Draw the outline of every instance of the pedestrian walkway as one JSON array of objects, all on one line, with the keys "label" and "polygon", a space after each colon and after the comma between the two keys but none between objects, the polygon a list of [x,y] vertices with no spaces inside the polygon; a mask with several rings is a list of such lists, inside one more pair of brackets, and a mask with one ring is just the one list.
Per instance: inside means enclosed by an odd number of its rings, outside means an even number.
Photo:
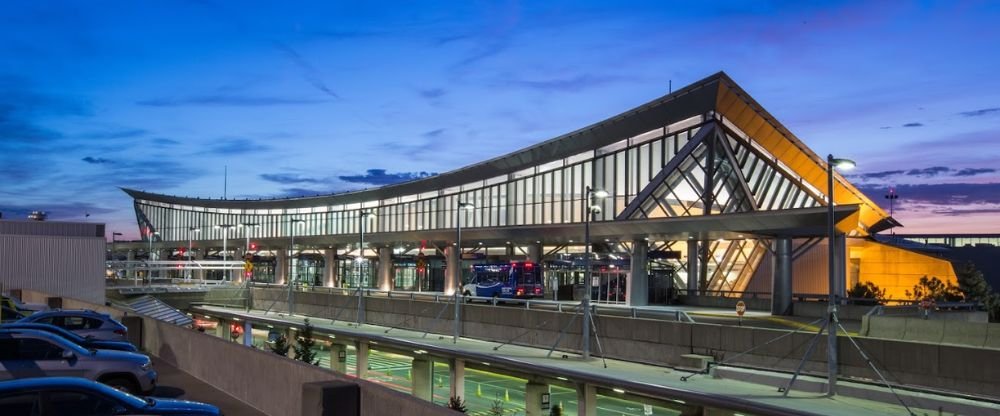
[{"label": "pedestrian walkway", "polygon": [[176,368],[156,357],[151,357],[154,366],[159,376],[158,386],[150,396],[172,398],[208,403],[217,406],[225,416],[266,416],[266,414],[228,395],[208,384]]},{"label": "pedestrian walkway", "polygon": [[[496,342],[462,338],[453,344],[451,336],[436,336],[424,337],[422,332],[395,329],[387,335],[384,327],[367,324],[357,327],[345,322],[314,318],[310,320],[318,334],[327,334],[372,340],[406,349],[424,349],[436,355],[454,356],[488,363],[500,373],[507,369],[529,369],[534,374],[553,378],[560,377],[582,380],[599,380],[603,385],[616,386],[641,395],[665,398],[687,398],[707,403],[741,403],[772,408],[781,408],[804,414],[853,415],[861,414],[906,415],[908,411],[897,403],[888,403],[845,396],[827,397],[822,394],[793,390],[786,397],[772,386],[741,381],[700,376],[682,380],[687,373],[668,368],[608,359],[605,366],[601,359],[582,360],[575,354],[560,352],[548,357],[545,349],[506,344],[501,350],[495,350]],[[283,314],[208,306],[195,308],[202,313],[230,318],[236,317],[266,324],[302,326],[306,317],[297,315],[289,316]],[[1000,405],[927,393],[907,392],[907,399],[916,412],[938,413],[936,408],[921,409],[914,404],[929,400],[957,403],[982,409],[981,414],[1000,414]],[[845,386],[858,384],[845,380],[840,383]],[[781,373],[767,372],[772,376],[787,377]],[[886,390],[882,387],[865,386],[872,389]]]}]

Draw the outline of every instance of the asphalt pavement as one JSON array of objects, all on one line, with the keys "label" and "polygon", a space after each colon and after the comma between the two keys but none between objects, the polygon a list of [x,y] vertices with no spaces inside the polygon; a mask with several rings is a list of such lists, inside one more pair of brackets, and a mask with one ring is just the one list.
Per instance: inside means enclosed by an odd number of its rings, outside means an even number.
[{"label": "asphalt pavement", "polygon": [[154,367],[159,376],[158,386],[150,396],[188,400],[212,404],[216,406],[227,416],[266,416],[266,414],[248,405],[202,381],[172,366],[155,356],[151,356]]}]

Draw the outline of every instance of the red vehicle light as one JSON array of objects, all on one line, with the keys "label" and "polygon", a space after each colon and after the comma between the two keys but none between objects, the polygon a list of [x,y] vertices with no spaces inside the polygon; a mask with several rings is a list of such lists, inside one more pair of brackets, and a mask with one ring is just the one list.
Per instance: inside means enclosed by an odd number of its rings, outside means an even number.
[{"label": "red vehicle light", "polygon": [[123,336],[127,336],[127,330],[125,329],[117,329],[113,331],[115,332],[113,333]]},{"label": "red vehicle light", "polygon": [[534,263],[532,263],[528,262],[524,264],[525,269],[532,269],[534,267]]},{"label": "red vehicle light", "polygon": [[534,290],[535,295],[536,294],[540,294],[542,291],[542,289],[538,287],[537,286]]},{"label": "red vehicle light", "polygon": [[518,296],[520,296],[524,295],[524,289],[522,288],[518,288],[516,292],[517,297]]}]

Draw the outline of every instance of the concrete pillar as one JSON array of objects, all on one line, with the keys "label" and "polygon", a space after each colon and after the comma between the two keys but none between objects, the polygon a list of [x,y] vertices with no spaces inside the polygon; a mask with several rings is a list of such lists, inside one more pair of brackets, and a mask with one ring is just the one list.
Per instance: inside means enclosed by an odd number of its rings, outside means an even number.
[{"label": "concrete pillar", "polygon": [[460,359],[453,359],[455,358],[449,360],[450,391],[450,397],[457,397],[465,399],[465,361]]},{"label": "concrete pillar", "polygon": [[288,266],[288,256],[286,250],[279,248],[275,250],[275,283],[282,285],[287,284]]},{"label": "concrete pillar", "polygon": [[[173,249],[164,249],[162,250],[157,250],[157,261],[162,261],[169,260],[172,253],[173,255]],[[156,274],[157,277],[170,277],[169,272],[159,271]]]},{"label": "concrete pillar", "polygon": [[[205,259],[207,252],[207,247],[197,249],[199,250],[192,253],[195,262],[199,262]],[[205,269],[195,266],[196,268],[193,273],[194,279],[204,280],[206,276]]]},{"label": "concrete pillar", "polygon": [[126,277],[129,279],[135,279],[136,275],[135,266],[131,263],[135,261],[135,254],[136,254],[135,250],[127,250],[127,256],[128,266],[126,266]]},{"label": "concrete pillar", "polygon": [[697,294],[700,271],[698,250],[698,241],[694,240],[688,240],[687,245],[688,250],[687,251],[687,295],[691,296]]},{"label": "concrete pillar", "polygon": [[411,391],[413,396],[431,402],[433,389],[433,361],[426,358],[414,358],[411,365]]},{"label": "concrete pillar", "polygon": [[446,269],[444,287],[444,293],[450,295],[460,288],[461,282],[461,276],[460,263],[458,257],[457,250],[454,246],[450,245],[445,247],[444,254],[446,261]]},{"label": "concrete pillar", "polygon": [[324,287],[338,287],[340,286],[337,263],[336,248],[323,249],[324,261]]},{"label": "concrete pillar", "polygon": [[218,324],[216,328],[216,336],[225,340],[230,340],[230,321],[220,318],[218,320]]},{"label": "concrete pillar", "polygon": [[528,253],[527,260],[531,262],[538,263],[540,264],[542,261],[544,253],[542,244],[538,243],[533,243],[528,245]]},{"label": "concrete pillar", "polygon": [[597,416],[597,399],[596,388],[594,385],[586,384],[577,384],[577,398],[578,410],[577,414],[580,416]]},{"label": "concrete pillar", "polygon": [[638,239],[633,241],[633,247],[631,255],[630,274],[628,277],[626,289],[626,302],[628,306],[644,306],[648,305],[648,294],[649,296],[648,283],[649,278],[648,271],[648,260],[649,242],[643,239]]},{"label": "concrete pillar", "polygon": [[833,244],[835,244],[834,249],[836,257],[835,266],[835,272],[836,293],[839,299],[843,299],[846,298],[846,271],[848,259],[847,257],[846,240],[846,236],[843,234],[837,234]]},{"label": "concrete pillar", "polygon": [[792,315],[792,300],[793,288],[792,265],[792,239],[789,237],[779,237],[774,240],[774,257],[772,289],[772,300],[771,311],[772,315]]},{"label": "concrete pillar", "polygon": [[387,291],[393,289],[393,274],[394,272],[392,260],[392,249],[389,247],[377,247],[378,257],[378,286],[379,290]]},{"label": "concrete pillar", "polygon": [[356,377],[364,379],[368,370],[369,347],[368,343],[364,341],[355,341],[356,361]]},{"label": "concrete pillar", "polygon": [[243,324],[244,331],[243,332],[243,345],[245,346],[252,347],[253,345],[252,326],[252,322],[246,319]]},{"label": "concrete pillar", "polygon": [[346,374],[347,345],[335,342],[330,344],[330,369],[339,373]]},{"label": "concrete pillar", "polygon": [[701,241],[698,245],[699,275],[698,283],[699,295],[706,295],[709,293],[701,293],[708,289],[709,271],[709,258],[711,245],[711,241]]},{"label": "concrete pillar", "polygon": [[[539,416],[548,415],[551,406],[550,391],[549,385],[530,381],[526,384],[525,393],[525,416]],[[543,398],[547,399],[543,403]]]}]

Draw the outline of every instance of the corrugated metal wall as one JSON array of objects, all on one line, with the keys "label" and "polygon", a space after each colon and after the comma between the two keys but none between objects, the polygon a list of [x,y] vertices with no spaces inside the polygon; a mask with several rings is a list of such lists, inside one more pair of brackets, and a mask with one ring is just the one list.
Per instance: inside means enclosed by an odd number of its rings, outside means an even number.
[{"label": "corrugated metal wall", "polygon": [[[812,294],[824,294],[829,292],[827,276],[828,267],[827,258],[827,245],[825,241],[821,241],[793,261],[793,293]],[[769,292],[773,289],[772,284],[774,255],[770,250],[763,257],[745,291]],[[796,252],[808,240],[796,238],[792,243]]]},{"label": "corrugated metal wall", "polygon": [[[0,234],[0,281],[4,286],[4,290],[17,289],[31,289],[101,304],[105,303],[105,255],[106,243],[103,237],[74,237],[43,235],[12,235]],[[3,222],[9,224],[16,222]]]},{"label": "corrugated metal wall", "polygon": [[62,236],[89,237],[104,237],[104,233],[105,225],[101,223],[84,223],[62,222],[38,221],[8,221],[0,220],[0,235],[39,235]]}]

